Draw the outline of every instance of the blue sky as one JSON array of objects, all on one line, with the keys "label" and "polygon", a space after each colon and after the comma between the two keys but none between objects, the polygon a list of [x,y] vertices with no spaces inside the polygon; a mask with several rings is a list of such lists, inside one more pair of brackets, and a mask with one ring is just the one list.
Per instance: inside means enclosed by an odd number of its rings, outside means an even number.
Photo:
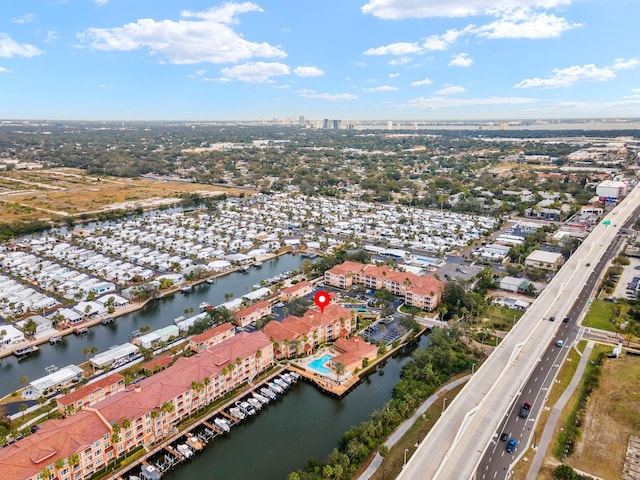
[{"label": "blue sky", "polygon": [[640,117],[640,0],[263,0],[227,3],[196,0],[4,0],[0,4],[0,118],[118,120],[268,120],[304,116],[308,119],[418,119],[433,120]]}]

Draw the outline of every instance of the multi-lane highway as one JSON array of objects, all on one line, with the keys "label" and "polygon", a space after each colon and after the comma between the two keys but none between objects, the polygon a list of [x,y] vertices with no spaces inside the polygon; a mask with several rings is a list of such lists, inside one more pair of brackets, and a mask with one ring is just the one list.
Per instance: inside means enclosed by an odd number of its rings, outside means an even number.
[{"label": "multi-lane highway", "polygon": [[[610,259],[614,258],[622,248],[623,239],[617,236],[607,249],[584,284],[582,291],[565,317],[556,318],[555,322],[560,322],[556,333],[539,359],[538,363],[501,423],[498,430],[494,434],[481,460],[476,479],[483,480],[505,478],[515,461],[530,442],[536,440],[531,438],[537,418],[545,404],[547,396],[559,368],[566,357],[568,349],[580,335],[580,328],[576,321],[581,317]],[[519,408],[525,401],[532,404],[531,411],[526,419],[519,416]],[[510,437],[518,441],[515,451],[507,452],[506,443]],[[508,439],[502,440],[504,432]]]},{"label": "multi-lane highway", "polygon": [[[485,467],[485,475],[491,470],[491,478],[506,478],[509,464],[518,456],[518,449],[528,442],[528,434],[543,403],[545,383],[552,379],[566,349],[554,346],[559,334],[568,346],[573,342],[578,332],[574,323],[580,311],[579,305],[588,300],[591,290],[584,284],[597,281],[600,269],[606,260],[606,252],[616,240],[618,231],[640,205],[640,189],[635,188],[590,234],[499,346],[477,371],[461,392],[451,403],[398,476],[399,480],[430,479],[475,479],[477,469]],[[495,435],[507,428],[520,442],[512,457],[505,458],[498,450],[504,447]],[[532,411],[528,418],[516,420],[518,404],[522,393],[522,401],[532,402]],[[573,320],[565,323],[561,320],[566,316]],[[553,314],[555,321],[548,320]]]}]

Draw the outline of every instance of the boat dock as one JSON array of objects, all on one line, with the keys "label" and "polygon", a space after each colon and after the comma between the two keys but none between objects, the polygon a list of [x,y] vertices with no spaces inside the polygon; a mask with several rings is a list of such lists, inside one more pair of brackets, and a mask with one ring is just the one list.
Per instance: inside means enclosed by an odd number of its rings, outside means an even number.
[{"label": "boat dock", "polygon": [[[175,432],[158,441],[155,445],[149,445],[145,447],[146,452],[136,463],[129,465],[122,470],[107,478],[114,480],[131,476],[138,476],[142,465],[148,466],[156,469],[161,474],[188,460],[193,456],[206,449],[206,446],[219,436],[232,433],[235,426],[252,417],[248,414],[245,419],[239,419],[228,413],[230,408],[236,407],[236,403],[244,398],[251,397],[276,379],[282,379],[285,373],[293,370],[287,367],[273,372],[267,377],[260,380],[257,384],[249,385],[235,397],[228,400],[211,412],[196,420],[178,432],[173,428]],[[215,425],[215,418],[225,420],[229,427],[226,432]],[[288,382],[288,388],[295,383],[300,375],[295,371]],[[268,402],[275,401],[280,396],[286,394],[286,387],[282,392]]]}]

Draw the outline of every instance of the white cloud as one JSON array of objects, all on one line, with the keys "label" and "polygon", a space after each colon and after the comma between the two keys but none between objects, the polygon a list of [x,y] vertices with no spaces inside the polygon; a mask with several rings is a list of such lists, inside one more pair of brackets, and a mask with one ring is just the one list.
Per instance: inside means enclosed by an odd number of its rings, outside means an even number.
[{"label": "white cloud", "polygon": [[499,13],[497,21],[470,30],[478,36],[494,39],[517,38],[539,39],[546,38],[556,38],[566,31],[582,26],[578,23],[569,23],[566,19],[550,14],[543,12],[535,12],[528,8],[522,8],[520,9],[510,10]]},{"label": "white cloud", "polygon": [[361,9],[363,13],[372,15],[382,19],[394,20],[406,18],[451,17],[464,17],[489,13],[500,10],[526,7],[553,8],[571,4],[573,0],[454,0],[438,1],[416,0],[369,0]]},{"label": "white cloud", "polygon": [[11,21],[14,23],[21,24],[28,23],[33,21],[37,18],[37,14],[35,13],[28,13],[17,18],[13,18]]},{"label": "white cloud", "polygon": [[410,63],[412,59],[411,57],[404,56],[397,59],[394,59],[390,61],[389,62],[390,65],[395,66],[404,65]]},{"label": "white cloud", "polygon": [[370,92],[381,92],[392,91],[396,91],[399,89],[396,87],[385,85],[383,86],[381,86],[370,88],[363,88],[363,91]]},{"label": "white cloud", "polygon": [[460,36],[464,35],[465,31],[451,29],[441,35],[433,35],[426,38],[423,44],[423,48],[428,51],[445,50],[449,46],[455,42]]},{"label": "white cloud", "polygon": [[634,68],[640,65],[640,61],[637,59],[630,59],[618,58],[614,60],[614,64],[610,67],[615,70],[622,70]]},{"label": "white cloud", "polygon": [[321,76],[325,74],[324,71],[316,67],[297,67],[292,71],[296,76],[303,77],[310,77]]},{"label": "white cloud", "polygon": [[256,62],[252,63],[244,64],[222,69],[220,73],[224,76],[218,80],[223,81],[237,81],[259,83],[271,82],[271,77],[282,75],[290,75],[290,69],[286,64],[276,63]]},{"label": "white cloud", "polygon": [[451,66],[468,67],[472,65],[473,61],[468,55],[467,53],[460,53],[452,56],[452,60],[450,61],[448,65]]},{"label": "white cloud", "polygon": [[94,3],[99,6],[103,6],[107,4],[109,0],[93,0]]},{"label": "white cloud", "polygon": [[399,55],[416,54],[422,52],[422,48],[415,43],[401,42],[397,42],[385,46],[368,49],[362,54],[367,55]]},{"label": "white cloud", "polygon": [[351,100],[355,100],[359,97],[356,95],[346,93],[340,94],[317,93],[313,90],[306,89],[298,91],[301,97],[308,98],[321,99],[331,101]]},{"label": "white cloud", "polygon": [[105,28],[90,28],[77,36],[91,48],[108,51],[128,51],[147,48],[152,55],[162,55],[174,64],[191,64],[203,62],[217,63],[236,62],[256,57],[285,57],[286,53],[281,48],[265,43],[250,42],[233,30],[230,26],[238,22],[237,18],[239,14],[250,12],[262,12],[261,8],[251,2],[229,3],[202,12],[182,11],[180,21],[168,20],[140,19],[136,22],[127,24],[121,27]]},{"label": "white cloud", "polygon": [[398,73],[392,73],[388,74],[388,77],[391,78],[396,78],[400,76],[400,74]]},{"label": "white cloud", "polygon": [[0,73],[6,73],[10,71],[4,67],[0,66]]},{"label": "white cloud", "polygon": [[451,95],[462,93],[466,91],[464,87],[460,86],[449,86],[434,92],[434,95],[446,96]]},{"label": "white cloud", "polygon": [[46,43],[50,43],[58,39],[60,37],[59,36],[56,31],[52,30],[48,30],[44,42]]},{"label": "white cloud", "polygon": [[40,55],[44,52],[31,44],[21,44],[12,39],[7,33],[0,32],[0,58],[11,58],[15,56],[23,56],[29,58],[35,56]]},{"label": "white cloud", "polygon": [[599,68],[592,64],[580,66],[571,66],[566,68],[553,70],[554,75],[548,79],[535,78],[525,79],[515,85],[516,88],[554,88],[569,87],[582,80],[601,81],[606,81],[613,80],[615,76],[614,72],[609,68]]},{"label": "white cloud", "polygon": [[425,78],[425,79],[417,81],[412,82],[411,85],[413,87],[423,86],[427,85],[431,85],[433,82],[429,78]]}]

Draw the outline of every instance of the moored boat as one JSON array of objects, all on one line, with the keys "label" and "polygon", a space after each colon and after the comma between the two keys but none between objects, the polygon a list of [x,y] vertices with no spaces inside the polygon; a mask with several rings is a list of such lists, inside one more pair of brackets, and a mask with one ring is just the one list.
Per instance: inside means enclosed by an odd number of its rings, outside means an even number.
[{"label": "moored boat", "polygon": [[276,383],[274,382],[268,382],[267,384],[268,388],[269,388],[278,394],[282,394],[284,391],[282,387]]},{"label": "moored boat", "polygon": [[247,415],[254,415],[256,414],[256,410],[251,404],[246,401],[236,401],[235,404],[241,411]]},{"label": "moored boat", "polygon": [[13,353],[16,357],[22,357],[36,352],[40,349],[35,345],[29,345],[31,346],[27,346],[14,350]]},{"label": "moored boat", "polygon": [[239,420],[242,420],[246,418],[245,414],[240,408],[236,407],[231,407],[229,410],[230,415]]},{"label": "moored boat", "polygon": [[56,335],[49,338],[49,343],[53,345],[54,344],[56,344],[62,341],[62,337],[60,335]]},{"label": "moored boat", "polygon": [[270,399],[273,400],[277,399],[277,394],[267,386],[264,387],[260,389],[260,394],[261,394]]},{"label": "moored boat", "polygon": [[263,405],[262,403],[255,398],[251,397],[250,397],[246,400],[256,411],[261,409]]},{"label": "moored boat", "polygon": [[197,438],[194,434],[190,433],[187,433],[186,437],[187,437],[186,443],[192,448],[197,451],[203,449],[204,445],[201,440]]},{"label": "moored boat", "polygon": [[222,418],[216,417],[214,420],[214,425],[218,428],[227,433],[230,431],[230,425],[228,420]]},{"label": "moored boat", "polygon": [[193,454],[193,450],[186,444],[177,444],[176,446],[176,450],[180,453],[186,458],[190,458]]},{"label": "moored boat", "polygon": [[269,403],[269,399],[266,397],[256,392],[252,392],[253,398],[254,398],[260,402],[260,403],[265,404]]}]

